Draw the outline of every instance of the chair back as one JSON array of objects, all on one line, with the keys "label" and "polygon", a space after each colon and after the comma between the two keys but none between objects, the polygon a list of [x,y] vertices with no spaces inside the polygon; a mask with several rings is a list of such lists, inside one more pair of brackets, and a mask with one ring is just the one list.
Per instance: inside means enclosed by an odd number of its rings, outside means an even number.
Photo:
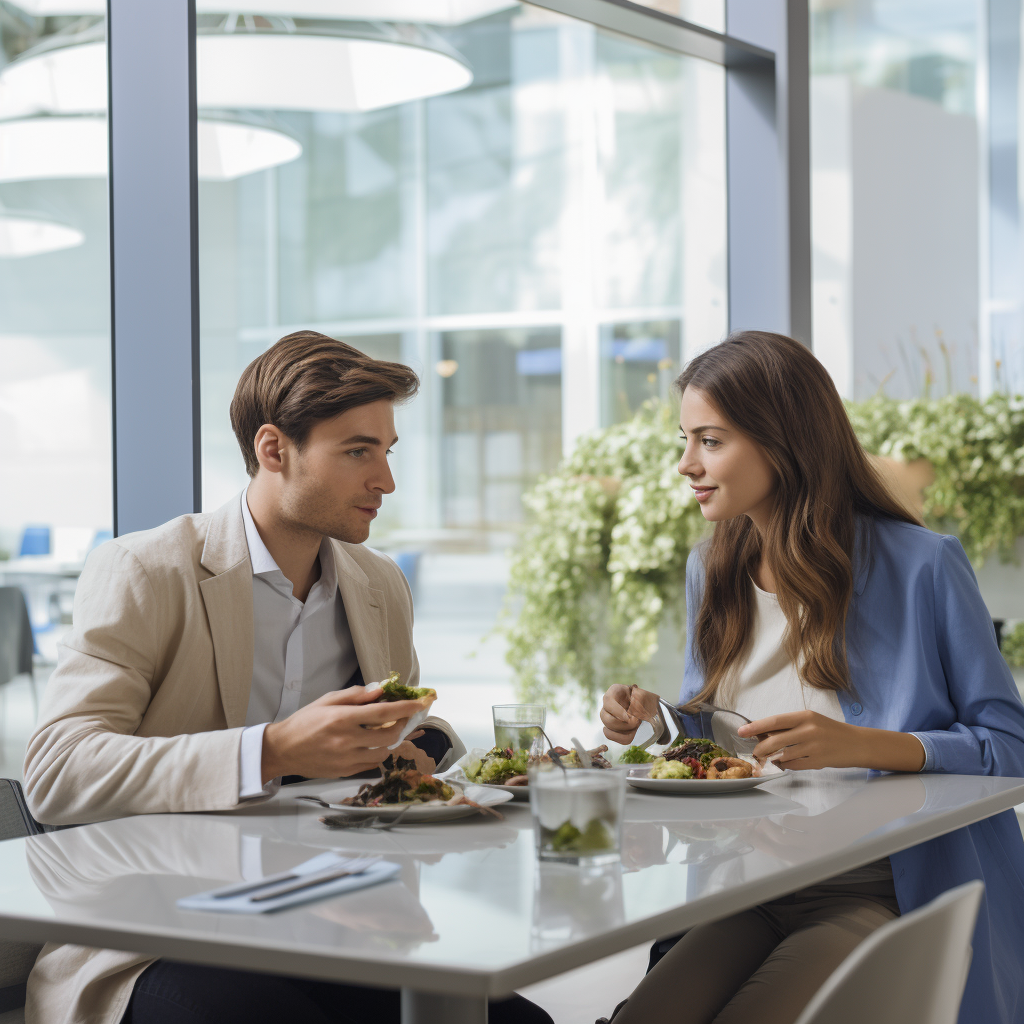
[{"label": "chair back", "polygon": [[34,555],[46,555],[50,554],[51,538],[50,526],[26,526],[23,531],[19,551],[19,557]]},{"label": "chair back", "polygon": [[861,943],[831,975],[798,1018],[796,1024],[937,1024],[956,1024],[971,957],[971,940],[984,887],[981,881],[973,881],[946,892],[928,904],[878,928]]},{"label": "chair back", "polygon": [[33,669],[34,642],[28,610],[23,593],[19,587],[13,586],[0,587],[0,686],[23,673],[31,673]]},{"label": "chair back", "polygon": [[[24,1005],[27,979],[42,945],[0,939],[0,1014]],[[43,830],[33,819],[26,805],[20,784],[16,780],[0,779],[0,841],[38,834]]]}]

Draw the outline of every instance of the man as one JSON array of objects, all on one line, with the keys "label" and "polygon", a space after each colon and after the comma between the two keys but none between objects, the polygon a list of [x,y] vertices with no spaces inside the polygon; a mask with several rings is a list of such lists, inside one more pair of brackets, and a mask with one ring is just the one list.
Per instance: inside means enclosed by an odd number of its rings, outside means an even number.
[{"label": "man", "polygon": [[[284,779],[346,777],[380,766],[418,706],[411,701],[375,705],[372,684],[396,669],[408,685],[417,686],[419,669],[412,641],[412,594],[394,562],[362,545],[385,495],[396,489],[387,461],[395,436],[393,406],[414,396],[419,379],[404,365],[376,360],[314,331],[285,336],[242,373],[231,406],[231,420],[251,481],[246,491],[213,513],[183,516],[159,528],[116,539],[91,554],[76,592],[73,630],[63,645],[26,758],[25,789],[34,816],[47,824],[75,824],[136,814],[225,810],[272,795]],[[26,1018],[39,1024],[80,1021],[138,1024],[243,1020],[248,1024],[302,1018],[306,1024],[387,1020],[397,1014],[396,994],[167,962],[121,952],[52,944],[45,946],[30,977]],[[449,767],[465,750],[446,722],[430,717],[393,752],[416,760],[423,771]],[[532,1005],[518,999],[495,1005],[494,1020],[521,1004],[510,1020],[531,1020]]]}]

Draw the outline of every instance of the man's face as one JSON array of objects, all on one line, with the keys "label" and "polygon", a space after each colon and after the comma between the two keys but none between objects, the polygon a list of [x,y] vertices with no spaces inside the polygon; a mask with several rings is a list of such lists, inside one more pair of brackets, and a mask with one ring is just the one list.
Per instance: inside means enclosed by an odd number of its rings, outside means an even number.
[{"label": "man's face", "polygon": [[280,511],[283,519],[294,527],[350,543],[365,542],[384,495],[396,490],[388,459],[391,448],[397,441],[392,402],[382,400],[349,410],[331,419],[317,422],[300,451],[289,445],[289,455],[281,472]]}]

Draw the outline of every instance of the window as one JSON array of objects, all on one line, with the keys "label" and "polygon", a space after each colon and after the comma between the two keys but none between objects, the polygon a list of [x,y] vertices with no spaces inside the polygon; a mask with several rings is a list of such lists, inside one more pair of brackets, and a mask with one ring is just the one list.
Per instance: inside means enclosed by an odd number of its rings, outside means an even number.
[{"label": "window", "polygon": [[[56,658],[56,644],[70,622],[76,579],[88,550],[110,536],[112,518],[108,235],[106,181],[105,79],[71,90],[60,60],[79,38],[102,50],[105,30],[103,15],[46,17],[43,2],[5,3],[0,13],[0,426],[5,442],[0,528],[0,586],[18,587],[26,598],[35,648],[39,689]],[[21,745],[35,721],[28,676],[5,688],[4,736],[0,737],[0,776],[21,777]]]},{"label": "window", "polygon": [[206,103],[219,105],[216,115],[279,136],[274,164],[200,185],[200,241],[204,506],[215,508],[246,484],[226,412],[239,373],[258,353],[289,331],[309,327],[413,366],[424,380],[421,395],[398,413],[400,441],[393,461],[398,485],[369,541],[397,556],[416,585],[417,639],[425,683],[438,688],[439,708],[473,745],[488,743],[488,707],[513,695],[499,640],[489,635],[504,597],[508,551],[524,518],[521,496],[579,436],[665,388],[685,352],[717,340],[726,330],[724,69],[621,37],[529,5],[481,1],[464,5],[466,20],[406,26],[404,39],[436,77],[392,80],[390,96],[297,95],[282,77],[273,88],[254,73],[244,54],[303,37],[312,62],[329,60],[330,49],[370,40],[384,44],[396,29],[337,21],[203,16],[198,37],[200,118]]}]

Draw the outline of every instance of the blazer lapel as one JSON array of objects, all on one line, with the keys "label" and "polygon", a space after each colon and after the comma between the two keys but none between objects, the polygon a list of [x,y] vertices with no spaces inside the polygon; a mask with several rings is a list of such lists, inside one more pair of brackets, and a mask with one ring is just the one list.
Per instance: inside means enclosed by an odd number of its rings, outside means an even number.
[{"label": "blazer lapel", "polygon": [[204,602],[212,638],[218,683],[228,729],[245,725],[252,678],[254,649],[252,571],[240,507],[241,496],[237,496],[215,512],[211,519],[200,563],[214,575],[200,582],[200,589]]},{"label": "blazer lapel", "polygon": [[371,587],[364,572],[338,543],[333,543],[339,590],[346,614],[360,670],[365,683],[383,681],[390,671],[385,599],[383,592]]}]

